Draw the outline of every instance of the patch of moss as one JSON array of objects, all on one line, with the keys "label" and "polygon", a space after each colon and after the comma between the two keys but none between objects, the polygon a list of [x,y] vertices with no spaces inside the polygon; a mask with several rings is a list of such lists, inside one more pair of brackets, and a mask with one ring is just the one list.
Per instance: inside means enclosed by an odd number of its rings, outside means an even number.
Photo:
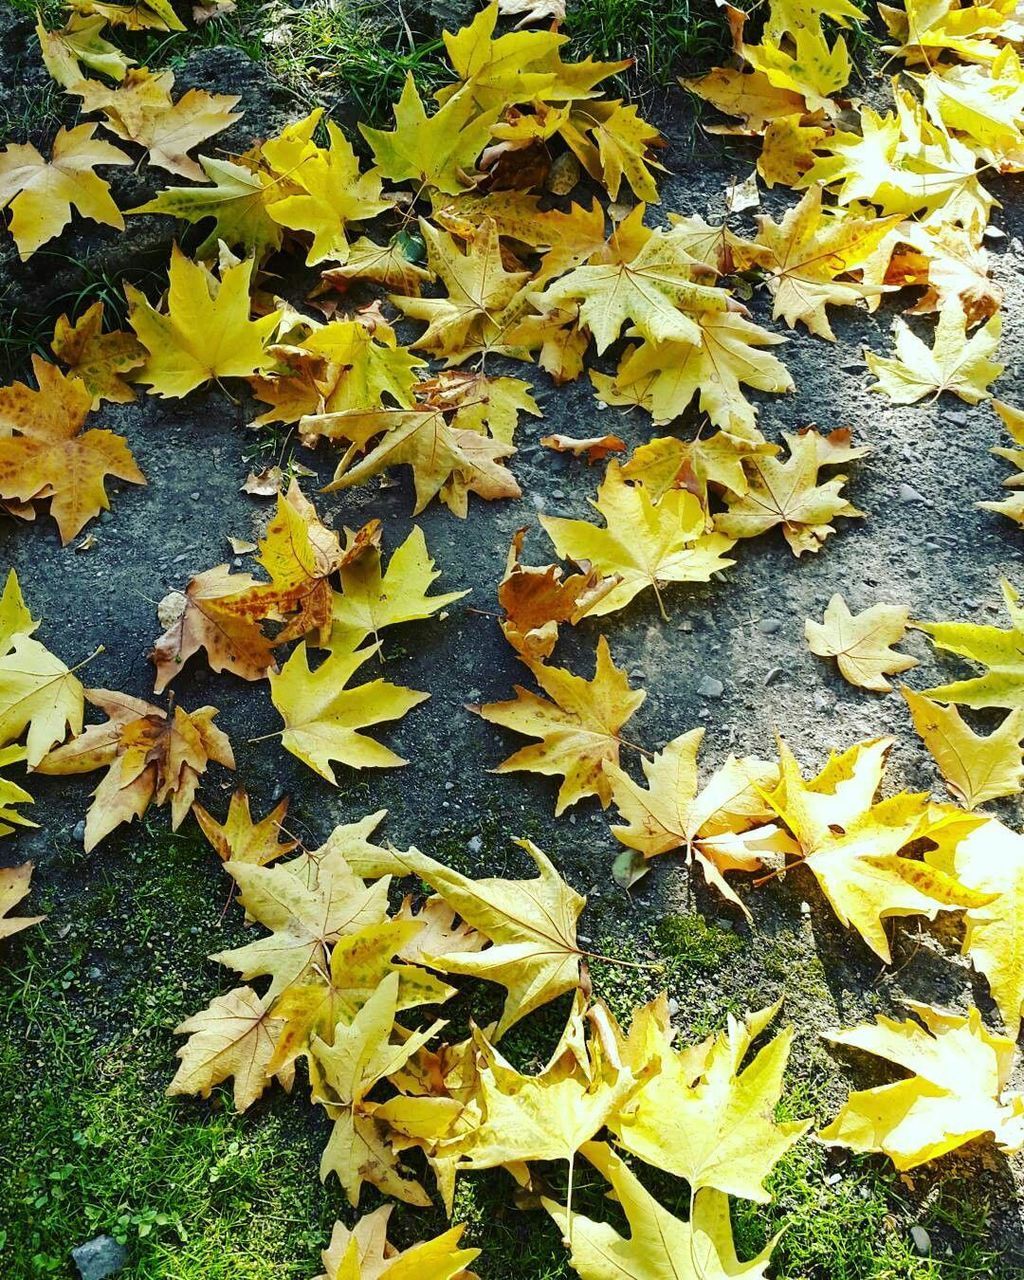
[{"label": "patch of moss", "polygon": [[676,972],[714,972],[745,950],[745,943],[735,932],[707,922],[701,914],[666,915],[656,924],[655,933],[662,954]]}]

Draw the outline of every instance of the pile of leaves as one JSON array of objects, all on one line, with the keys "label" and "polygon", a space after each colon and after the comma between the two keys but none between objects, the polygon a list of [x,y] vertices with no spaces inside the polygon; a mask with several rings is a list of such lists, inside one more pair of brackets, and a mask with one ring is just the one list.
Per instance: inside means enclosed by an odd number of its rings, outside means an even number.
[{"label": "pile of leaves", "polygon": [[[566,61],[558,29],[499,32],[497,4],[483,9],[462,31],[444,34],[452,78],[428,104],[410,77],[394,110],[394,128],[361,127],[364,157],[319,108],[239,155],[220,155],[209,141],[239,117],[234,96],[195,89],[175,98],[172,72],[138,66],[104,33],[182,27],[168,0],[71,5],[61,30],[36,29],[49,74],[95,119],[58,132],[48,157],[22,143],[0,150],[0,204],[24,259],[65,230],[74,213],[121,230],[126,215],[203,225],[193,257],[172,248],[163,297],[124,284],[127,329],[109,331],[101,303],[56,323],[49,360],[34,359],[35,386],[0,388],[0,500],[21,521],[48,511],[63,544],[107,506],[106,477],[144,484],[125,439],[89,425],[105,402],[131,403],[137,389],[177,400],[210,383],[244,380],[262,407],[254,428],[293,429],[302,447],[331,453],[334,491],[365,485],[396,467],[410,468],[416,515],[434,500],[465,519],[473,500],[516,500],[514,464],[522,418],[541,416],[530,381],[494,371],[489,357],[538,365],[557,384],[588,375],[600,403],[645,412],[656,429],[696,407],[708,421],[694,440],[656,434],[629,453],[615,435],[542,438],[547,447],[603,465],[590,520],[538,518],[556,560],[523,563],[524,529],[515,536],[497,593],[503,634],[536,684],[471,712],[533,740],[496,767],[559,778],[555,816],[588,796],[617,812],[615,877],[628,886],[654,857],[675,853],[754,921],[758,894],[806,864],[841,923],[890,964],[888,921],[962,911],[966,953],[987,981],[1007,1034],[991,1032],[973,1007],[964,1016],[926,1006],[837,1033],[836,1041],[888,1059],[904,1077],[851,1096],[818,1138],[910,1168],[990,1133],[1007,1152],[1024,1146],[1024,1097],[1007,1089],[1024,1004],[1024,839],[976,809],[1024,779],[1024,613],[1008,583],[1011,629],[910,621],[909,609],[879,604],[856,615],[835,595],[821,620],[806,621],[809,648],[866,691],[890,692],[888,677],[915,661],[895,648],[910,624],[937,646],[986,667],[985,675],[916,693],[902,689],[911,719],[958,804],[908,792],[877,800],[891,740],[867,740],[838,753],[807,778],[783,740],[771,759],[725,757],[701,784],[698,757],[704,730],[683,731],[655,754],[622,734],[643,700],[600,636],[590,680],[552,661],[561,628],[622,611],[649,588],[664,615],[677,584],[707,582],[734,563],[737,544],[778,529],[795,555],[817,554],[848,517],[847,468],[869,451],[843,428],[766,438],[745,389],[784,395],[794,384],[778,352],[786,337],[753,322],[745,305],[754,287],[768,291],[775,319],[831,342],[830,310],[916,288],[914,314],[936,314],[930,349],[898,318],[893,356],[866,354],[875,384],[893,402],[950,392],[976,404],[1003,367],[996,361],[1002,297],[989,275],[986,172],[1024,166],[1023,29],[1005,4],[880,7],[903,69],[886,114],[843,97],[852,68],[842,30],[865,16],[849,0],[770,0],[757,43],[748,43],[746,14],[725,5],[735,63],[686,84],[736,122],[710,127],[762,140],[757,175],[803,193],[780,221],[760,216],[754,237],[658,205],[663,138],[605,86],[626,64]],[[462,1173],[501,1166],[560,1227],[571,1261],[584,1280],[612,1275],[765,1276],[774,1242],[755,1260],[736,1258],[729,1195],[765,1203],[765,1180],[810,1122],[776,1123],[792,1031],[752,1050],[778,1007],[731,1019],[724,1033],[678,1049],[663,994],[621,1026],[593,992],[576,924],[585,906],[544,854],[524,842],[539,875],[473,880],[414,850],[371,843],[382,813],[339,828],[319,850],[302,849],[285,828],[287,802],[255,822],[244,790],[237,791],[224,821],[195,801],[210,764],[235,768],[215,707],[164,707],[112,690],[85,688],[72,670],[32,636],[37,628],[12,572],[0,603],[0,765],[59,775],[104,769],[85,822],[85,850],[153,806],[168,806],[176,829],[192,811],[237,888],[249,922],[266,932],[215,957],[244,982],[178,1028],[187,1038],[170,1092],[203,1094],[229,1079],[243,1112],[275,1081],[290,1090],[305,1060],[311,1099],[334,1124],[321,1176],[336,1175],[354,1208],[364,1182],[416,1206],[431,1202],[420,1170],[428,1169],[449,1212]],[[201,654],[212,670],[264,683],[280,715],[282,745],[330,784],[337,768],[394,767],[406,763],[364,730],[409,714],[428,694],[374,678],[355,682],[389,626],[441,615],[464,593],[429,593],[439,575],[418,526],[388,557],[377,518],[340,534],[321,520],[292,466],[250,478],[251,491],[277,495],[255,555],[260,576],[215,564],[170,594],[153,631],[154,694]],[[323,1255],[326,1277],[470,1276],[459,1227],[398,1255],[387,1242],[387,1209],[341,1224]],[[558,996],[573,994],[563,1038],[538,1074],[521,1074],[501,1055],[504,1032]],[[508,991],[497,1023],[445,1040],[422,1010],[453,998],[452,978],[488,979]],[[137,159],[190,183],[121,211],[98,170]],[[607,1180],[631,1228],[629,1238],[572,1210],[577,1152]],[[688,1182],[688,1221],[676,1220],[648,1194],[619,1152]],[[29,890],[30,865],[2,874],[0,937],[36,922],[7,915]],[[318,281],[306,299],[276,296],[283,255],[299,253]],[[18,782],[0,780],[0,835],[32,800]],[[1008,715],[986,738],[964,721],[957,707],[1004,707]],[[562,1160],[569,1170],[564,1204],[537,1165]],[[1024,414],[998,401],[1006,428],[1024,446]],[[1024,524],[1017,496],[985,506]],[[381,296],[372,305],[349,306],[357,282]],[[615,346],[612,372],[587,367]],[[757,176],[730,197],[756,201]],[[424,326],[404,345],[398,319]],[[391,882],[417,877],[400,904]]]}]

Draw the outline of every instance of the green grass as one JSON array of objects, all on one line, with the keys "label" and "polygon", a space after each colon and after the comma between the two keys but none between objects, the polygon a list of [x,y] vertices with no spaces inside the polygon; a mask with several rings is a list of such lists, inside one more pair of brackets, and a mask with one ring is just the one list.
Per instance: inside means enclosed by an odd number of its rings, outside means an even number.
[{"label": "green grass", "polygon": [[728,53],[728,34],[722,12],[706,0],[605,0],[575,0],[568,5],[565,32],[572,37],[571,55],[577,57],[589,56],[606,60],[632,59],[635,65],[624,79],[626,88],[642,98],[655,88],[668,85],[682,69],[721,60]]}]

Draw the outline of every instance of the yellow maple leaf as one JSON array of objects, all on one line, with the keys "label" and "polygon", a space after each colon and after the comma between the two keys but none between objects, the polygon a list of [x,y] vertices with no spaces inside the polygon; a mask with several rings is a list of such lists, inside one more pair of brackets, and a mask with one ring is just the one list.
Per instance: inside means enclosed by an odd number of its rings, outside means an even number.
[{"label": "yellow maple leaf", "polygon": [[193,813],[205,837],[222,860],[266,865],[296,848],[299,840],[291,838],[281,838],[284,833],[284,823],[289,805],[289,798],[285,797],[263,818],[256,822],[252,820],[249,797],[244,788],[238,788],[232,793],[225,822],[220,823],[197,801],[193,806]]},{"label": "yellow maple leaf", "polygon": [[[11,834],[15,827],[37,827],[38,825],[19,812],[14,806],[34,803],[32,796],[22,787],[8,778],[0,776],[0,837]],[[24,762],[28,753],[25,747],[16,744],[0,747],[0,769],[10,764]]]},{"label": "yellow maple leaf", "polygon": [[628,260],[577,267],[545,290],[531,296],[540,310],[578,305],[580,321],[591,331],[599,354],[615,341],[626,323],[631,321],[636,334],[652,341],[675,341],[700,345],[702,331],[695,315],[743,310],[724,289],[694,281],[700,269],[686,249],[686,232],[656,230]]},{"label": "yellow maple leaf", "polygon": [[88,689],[87,700],[109,716],[106,724],[89,726],[62,746],[52,749],[33,767],[40,773],[61,776],[108,769],[93,795],[93,801],[86,815],[83,847],[87,853],[120,824],[143,816],[150,805],[170,805],[172,830],[177,830],[190,810],[201,777],[211,760],[233,770],[234,758],[228,736],[212,724],[218,710],[208,706],[188,712],[178,705],[169,713],[142,700],[103,689]]},{"label": "yellow maple leaf", "polygon": [[734,542],[721,534],[705,533],[706,517],[700,501],[690,492],[672,488],[656,499],[642,482],[628,482],[618,461],[610,462],[593,506],[606,522],[605,529],[586,521],[543,516],[539,520],[559,555],[620,580],[588,613],[596,617],[622,609],[648,586],[655,592],[663,618],[667,618],[661,595],[661,585],[672,582],[705,582],[735,562],[724,557]]},{"label": "yellow maple leaf", "polygon": [[413,298],[396,296],[391,299],[408,318],[427,322],[428,326],[412,346],[447,358],[452,364],[501,336],[502,313],[531,276],[526,271],[509,272],[504,269],[497,230],[493,222],[485,220],[473,241],[463,253],[452,237],[421,219],[420,225],[427,248],[429,269],[443,282],[448,296],[440,298]]},{"label": "yellow maple leaf", "polygon": [[583,1280],[609,1280],[617,1276],[671,1277],[675,1280],[764,1280],[776,1239],[772,1239],[755,1259],[744,1263],[737,1258],[730,1220],[728,1196],[712,1190],[702,1190],[693,1197],[691,1218],[687,1223],[673,1216],[659,1204],[619,1157],[605,1144],[591,1141],[581,1148],[582,1154],[608,1179],[630,1225],[631,1235],[625,1238],[609,1224],[596,1222],[545,1197],[542,1202],[569,1244],[571,1264]]},{"label": "yellow maple leaf", "polygon": [[821,657],[835,658],[840,672],[848,682],[858,687],[888,693],[892,687],[884,676],[907,670],[918,664],[916,658],[896,652],[890,647],[904,639],[910,611],[904,606],[877,604],[855,615],[851,613],[842,595],[836,592],[828,603],[821,623],[809,618],[805,622],[805,635],[811,652]]},{"label": "yellow maple leaf", "polygon": [[203,264],[192,262],[175,245],[171,253],[166,313],[155,309],[138,289],[126,282],[124,290],[129,303],[128,321],[150,356],[134,379],[149,385],[151,393],[177,399],[210,380],[223,377],[247,377],[267,367],[266,347],[283,314],[278,310],[251,321],[249,292],[254,259],[223,267],[219,280]]},{"label": "yellow maple leaf", "polygon": [[841,494],[847,476],[840,474],[823,481],[818,473],[822,467],[842,464],[866,455],[868,447],[851,447],[849,430],[838,429],[827,437],[808,429],[796,435],[783,433],[790,452],[789,458],[783,461],[766,454],[755,454],[742,461],[750,482],[743,495],[726,494],[728,511],[715,516],[714,528],[732,539],[758,536],[772,528],[780,527],[795,556],[808,552],[818,552],[834,529],[831,521],[838,517],[855,518],[864,515]]},{"label": "yellow maple leaf", "polygon": [[122,375],[139,367],[146,359],[146,351],[133,335],[120,331],[103,333],[104,303],[97,300],[72,325],[65,313],[61,315],[55,325],[51,346],[52,352],[69,370],[72,375],[81,380],[92,394],[92,409],[96,409],[103,400],[118,403],[130,403],[136,396]]},{"label": "yellow maple leaf", "polygon": [[929,803],[927,796],[903,792],[874,804],[893,739],[885,738],[858,743],[840,755],[832,755],[823,770],[809,781],[805,780],[789,747],[780,739],[780,780],[777,788],[763,794],[797,842],[802,862],[814,875],[842,924],[857,930],[868,945],[885,963],[891,963],[891,953],[883,922],[892,916],[923,915],[933,920],[939,911],[985,905],[986,896],[975,892],[944,871],[903,853],[908,847],[941,831],[944,825],[959,823],[958,833],[966,834],[970,827],[961,809]]},{"label": "yellow maple leaf", "polygon": [[305,641],[296,648],[278,673],[269,675],[272,700],[285,723],[281,745],[335,786],[337,782],[331,762],[339,762],[351,768],[394,767],[408,763],[389,748],[358,731],[363,728],[400,718],[431,695],[377,679],[353,688],[346,687],[353,674],[379,650],[376,644],[357,651],[339,644],[331,648],[327,659],[311,672]]},{"label": "yellow maple leaf", "polygon": [[[998,400],[991,403],[1017,446],[1024,446],[1024,412]],[[995,446],[989,451],[1016,467],[1015,473],[1003,481],[1003,485],[1013,490],[1024,488],[1024,448],[1007,448],[1003,446]],[[982,502],[977,504],[980,508],[997,512],[1024,526],[1024,494],[1015,491],[1011,496],[997,502]]]},{"label": "yellow maple leaf", "polygon": [[850,276],[860,269],[900,218],[857,218],[844,210],[828,213],[822,207],[823,190],[817,184],[808,190],[798,205],[789,210],[779,224],[766,215],[758,217],[758,234],[754,241],[733,250],[738,270],[759,266],[774,300],[773,319],[783,318],[791,329],[801,320],[813,334],[835,341],[828,319],[825,305],[851,305],[880,293],[881,287]]},{"label": "yellow maple leaf", "polygon": [[56,366],[34,355],[32,364],[39,390],[18,382],[0,390],[0,429],[10,433],[0,440],[0,496],[23,503],[50,499],[50,515],[57,524],[63,544],[75,537],[90,519],[110,506],[104,482],[111,475],[135,484],[146,484],[124,438],[104,429],[81,431],[93,401],[93,394],[79,378],[64,376]]},{"label": "yellow maple leaf", "polygon": [[267,180],[267,175],[230,160],[201,156],[197,160],[211,186],[166,188],[149,201],[127,211],[134,214],[163,214],[192,223],[214,218],[214,226],[196,248],[196,257],[205,259],[216,256],[220,241],[261,259],[281,246],[283,236],[281,225],[269,216],[268,207],[270,201],[280,196],[278,184]]},{"label": "yellow maple leaf", "polygon": [[915,1002],[906,1002],[918,1020],[908,1018],[901,1022],[879,1015],[874,1022],[830,1035],[830,1041],[883,1058],[912,1073],[908,1079],[851,1094],[836,1119],[817,1135],[821,1141],[861,1152],[879,1152],[889,1156],[898,1170],[912,1169],[990,1132],[1002,1150],[1012,1152],[1024,1146],[1024,1096],[1006,1091],[1016,1046],[1008,1037],[996,1035],[984,1028],[979,1011],[972,1008],[964,1018]]},{"label": "yellow maple leaf", "polygon": [[464,1268],[481,1254],[478,1248],[459,1248],[465,1225],[457,1225],[437,1237],[416,1243],[399,1252],[387,1242],[387,1226],[392,1206],[386,1205],[359,1219],[351,1230],[339,1221],[335,1222],[329,1246],[321,1255],[325,1272],[314,1280],[477,1280]]},{"label": "yellow maple leaf", "polygon": [[[270,576],[270,584],[254,583],[246,576],[238,575],[241,593],[235,594],[222,589],[215,609],[237,620],[231,637],[248,639],[243,666],[254,672],[267,648],[259,649],[253,630],[244,630],[242,625],[267,618],[286,623],[274,638],[274,646],[311,635],[321,647],[330,638],[333,591],[329,580],[345,558],[337,534],[322,523],[314,507],[302,493],[297,480],[293,479],[287,493],[278,495],[277,508],[259,544],[258,561]],[[221,588],[226,588],[230,580],[224,576]]]},{"label": "yellow maple leaf", "polygon": [[605,636],[599,637],[594,678],[589,681],[562,668],[550,667],[532,659],[522,659],[551,701],[516,685],[516,699],[472,708],[490,722],[542,740],[520,750],[496,768],[497,773],[524,770],[563,777],[556,803],[556,816],[585,796],[595,795],[606,808],[613,793],[604,765],[619,763],[620,731],[646,698],[645,690],[631,690],[626,673],[614,665]]},{"label": "yellow maple leaf", "polygon": [[175,77],[170,70],[154,73],[142,68],[130,68],[120,84],[114,88],[93,80],[80,80],[68,90],[82,99],[84,112],[102,111],[106,118],[106,127],[122,140],[136,143],[148,150],[148,163],[179,176],[201,181],[204,171],[186,154],[190,149],[221,131],[241,116],[231,110],[241,100],[235,95],[217,95],[193,88],[176,101],[170,96]]},{"label": "yellow maple leaf", "polygon": [[979,892],[997,895],[992,902],[966,911],[963,951],[985,977],[1004,1023],[1014,1040],[1018,1037],[1024,1006],[1024,932],[1020,927],[1021,902],[1024,897],[1024,837],[991,818],[972,831],[950,850],[940,848],[930,851],[926,857]]},{"label": "yellow maple leaf", "polygon": [[388,975],[397,973],[399,984],[395,1007],[398,1012],[424,1005],[444,1002],[456,994],[456,990],[415,964],[394,962],[393,957],[410,945],[425,925],[414,919],[395,919],[374,923],[340,937],[332,948],[329,969],[311,968],[299,982],[294,982],[274,1001],[274,1014],[285,1021],[270,1067],[272,1071],[290,1063],[307,1050],[314,1034],[329,1045],[333,1043],[338,1023],[349,1025]]},{"label": "yellow maple leaf", "polygon": [[459,1169],[484,1169],[537,1160],[566,1160],[572,1168],[576,1151],[596,1134],[636,1092],[639,1081],[632,1064],[621,1061],[608,1011],[599,1005],[589,1012],[593,1034],[586,1036],[583,997],[578,995],[559,1043],[546,1066],[538,1075],[525,1075],[511,1066],[481,1031],[473,1032],[478,1058],[473,1102],[480,1113],[478,1122],[443,1146],[446,1155],[457,1159]]},{"label": "yellow maple leaf", "polygon": [[69,88],[83,78],[83,67],[120,82],[134,61],[121,52],[116,46],[103,38],[101,34],[106,25],[106,18],[98,13],[88,16],[80,12],[72,12],[66,26],[49,32],[40,18],[36,25],[36,33],[44,63],[52,78],[64,88]]},{"label": "yellow maple leaf", "polygon": [[0,869],[0,940],[8,937],[43,920],[46,916],[24,917],[14,917],[9,915],[10,911],[28,895],[34,865],[29,862],[16,867]]},{"label": "yellow maple leaf", "polygon": [[353,280],[366,280],[383,286],[395,293],[418,295],[422,285],[434,279],[433,273],[415,262],[408,256],[406,239],[400,235],[392,238],[387,245],[379,245],[368,237],[362,235],[350,245],[346,263],[326,270],[321,277],[323,286],[345,291]]},{"label": "yellow maple leaf", "polygon": [[54,140],[50,160],[46,160],[32,144],[12,144],[0,151],[0,209],[9,208],[11,212],[10,230],[22,260],[28,259],[40,246],[60,233],[70,220],[73,207],[83,216],[119,230],[124,230],[124,220],[110,194],[109,185],[93,171],[98,165],[130,165],[130,159],[121,150],[94,136],[96,125],[83,124],[71,129],[61,128]]},{"label": "yellow maple leaf", "polygon": [[727,311],[696,314],[697,341],[649,341],[626,349],[614,376],[591,371],[590,376],[600,400],[610,405],[637,405],[648,411],[656,424],[667,423],[682,415],[696,395],[700,407],[716,425],[743,435],[755,430],[757,409],[744,396],[742,384],[775,394],[794,390],[794,381],[783,363],[764,348],[785,342],[783,337],[768,331],[741,316]]},{"label": "yellow maple leaf", "polygon": [[1024,709],[1020,708],[1010,712],[993,732],[986,736],[977,734],[964,721],[954,706],[944,707],[906,687],[900,690],[908,704],[915,729],[933,757],[949,789],[969,811],[989,800],[1019,793],[1024,775],[1021,741],[1024,737]]},{"label": "yellow maple leaf", "polygon": [[[414,874],[428,884],[463,921],[491,941],[490,946],[432,955],[425,961],[444,972],[486,979],[507,987],[508,995],[494,1034],[495,1040],[528,1013],[579,985],[581,952],[576,941],[576,925],[586,901],[564,882],[546,855],[528,840],[519,842],[535,864],[540,875],[524,881],[498,877],[473,880],[415,850],[390,851],[385,866],[396,874]],[[354,858],[353,864],[361,874],[382,869],[372,855],[367,863]]]},{"label": "yellow maple leaf", "polygon": [[487,5],[465,26],[455,33],[443,32],[446,51],[460,83],[442,88],[437,95],[439,101],[445,102],[465,88],[481,108],[503,108],[511,102],[565,102],[596,97],[595,86],[605,79],[626,69],[630,61],[599,62],[589,59],[576,63],[562,63],[560,52],[570,38],[555,32],[510,32],[494,37],[500,9],[496,2]]},{"label": "yellow maple leaf", "polygon": [[[300,158],[288,168],[288,181],[299,190],[267,202],[267,212],[273,220],[292,230],[310,233],[313,238],[306,259],[307,265],[315,265],[328,259],[341,263],[346,261],[349,251],[346,229],[348,224],[372,218],[390,208],[393,203],[382,196],[379,172],[360,173],[359,162],[347,138],[333,122],[327,121],[329,148],[322,148],[309,141]],[[261,154],[273,164],[272,144],[264,143]],[[315,126],[323,111],[318,108],[309,117]]]},{"label": "yellow maple leaf", "polygon": [[491,438],[474,429],[459,428],[450,423],[443,408],[377,411],[369,414],[331,414],[302,419],[299,430],[338,435],[361,445],[384,429],[385,433],[367,455],[350,466],[343,460],[326,492],[350,488],[394,466],[409,465],[413,470],[415,501],[413,515],[418,515],[437,495],[458,518],[466,518],[470,492],[489,500],[519,497],[522,490],[502,460],[515,453],[514,446]]},{"label": "yellow maple leaf", "polygon": [[922,694],[931,698],[977,708],[1002,707],[1013,710],[1024,707],[1024,610],[1019,603],[1019,595],[1008,581],[1000,583],[1011,622],[1010,630],[984,624],[948,622],[930,623],[914,622],[913,627],[927,633],[935,647],[989,668],[984,675],[925,689]]},{"label": "yellow maple leaf", "polygon": [[294,1077],[294,1068],[285,1067],[276,1073],[269,1067],[285,1022],[272,1011],[272,1002],[261,998],[249,987],[243,986],[214,999],[207,1009],[187,1019],[175,1028],[175,1034],[188,1035],[190,1039],[176,1052],[181,1064],[166,1091],[169,1096],[198,1094],[208,1098],[215,1085],[234,1077],[233,1099],[236,1112],[243,1112],[262,1096],[273,1075],[277,1074],[283,1086],[290,1091]]},{"label": "yellow maple leaf", "polygon": [[775,88],[801,95],[810,111],[832,108],[832,98],[849,83],[852,66],[845,41],[838,35],[831,46],[819,25],[815,27],[801,27],[787,40],[776,40],[766,33],[759,45],[742,45],[742,55],[756,72],[760,72]]},{"label": "yellow maple leaf", "polygon": [[658,187],[652,170],[665,170],[653,157],[653,148],[665,145],[659,131],[640,116],[635,105],[625,105],[619,101],[588,101],[575,104],[558,131],[591,178],[603,184],[612,200],[618,200],[623,180],[627,181],[637,201],[658,203]]},{"label": "yellow maple leaf", "polygon": [[367,1101],[367,1096],[382,1079],[397,1072],[444,1024],[439,1022],[422,1031],[406,1035],[401,1044],[390,1043],[398,1001],[399,974],[388,974],[349,1025],[338,1024],[332,1045],[313,1037],[309,1059],[313,1101],[323,1104],[335,1125],[321,1161],[321,1179],[335,1172],[353,1207],[358,1204],[362,1183],[367,1180],[384,1192],[409,1203],[426,1206],[430,1199],[418,1182],[402,1170],[373,1114],[375,1105]]},{"label": "yellow maple leaf", "polygon": [[998,348],[1002,325],[1000,314],[994,315],[969,337],[963,305],[957,296],[946,301],[940,312],[933,348],[929,349],[899,317],[894,321],[896,357],[882,357],[869,350],[864,353],[869,368],[878,380],[870,389],[882,392],[897,404],[912,404],[930,394],[933,399],[945,392],[950,392],[970,404],[976,404],[989,397],[988,385],[1003,373],[1005,366],[991,359]]},{"label": "yellow maple leaf", "polygon": [[481,112],[471,93],[463,92],[452,95],[432,116],[428,117],[410,71],[407,76],[401,96],[394,109],[395,129],[391,131],[376,129],[360,123],[360,130],[372,150],[375,164],[383,176],[394,181],[413,180],[420,189],[432,188],[447,194],[456,194],[471,186],[471,173],[481,152],[491,139],[491,128],[500,113],[500,108]]},{"label": "yellow maple leaf", "polygon": [[612,833],[624,845],[648,858],[682,849],[688,861],[697,861],[707,881],[751,918],[748,910],[724,876],[725,871],[759,869],[762,856],[790,846],[787,837],[781,843],[779,829],[769,823],[774,812],[761,793],[778,782],[778,767],[752,757],[735,758],[731,754],[700,789],[698,785],[697,757],[705,730],[697,728],[672,740],[662,751],[641,761],[647,788],[642,787],[618,766],[605,766],[612,783],[614,803],[626,825],[612,826]]},{"label": "yellow maple leaf", "polygon": [[124,3],[119,3],[114,0],[68,0],[68,6],[79,14],[100,16],[112,25],[119,26],[131,31],[149,30],[166,31],[185,31],[185,27],[176,14],[170,0],[128,0]]},{"label": "yellow maple leaf", "polygon": [[755,135],[763,133],[770,122],[780,118],[801,114],[805,111],[804,95],[789,89],[776,87],[763,72],[723,67],[718,67],[697,78],[680,77],[680,84],[698,97],[710,103],[724,114],[742,119],[742,127],[710,125],[709,132],[748,132]]},{"label": "yellow maple leaf", "polygon": [[24,601],[15,571],[10,569],[0,601],[0,744],[14,743],[27,729],[25,759],[32,770],[54,744],[63,741],[68,730],[75,734],[81,733],[84,711],[84,691],[80,682],[64,663],[31,636],[39,624],[33,619]]},{"label": "yellow maple leaf", "polygon": [[294,984],[329,969],[331,947],[343,937],[386,919],[388,880],[385,876],[372,886],[364,886],[345,858],[345,843],[351,843],[351,831],[347,838],[335,839],[314,854],[303,853],[285,862],[268,866],[232,859],[223,865],[239,887],[240,900],[248,915],[272,932],[238,948],[216,953],[210,958],[238,972],[245,980],[265,976],[272,978],[266,999],[274,1000]]},{"label": "yellow maple leaf", "polygon": [[746,493],[750,486],[743,460],[779,453],[779,447],[767,441],[756,430],[738,435],[723,430],[688,442],[672,437],[658,437],[636,448],[623,468],[623,474],[629,479],[641,481],[654,497],[659,497],[673,488],[684,488],[700,495],[706,510],[708,506],[708,486],[713,485],[738,496]]},{"label": "yellow maple leaf", "polygon": [[347,555],[340,566],[341,594],[335,593],[332,608],[332,643],[341,640],[354,646],[371,634],[375,639],[384,627],[429,617],[466,595],[467,591],[449,592],[432,596],[426,593],[440,574],[428,552],[422,530],[417,526],[391,557],[386,571],[382,573],[382,559],[378,546],[372,545],[353,556]]},{"label": "yellow maple leaf", "polygon": [[784,1073],[793,1037],[791,1026],[767,1043],[745,1068],[742,1064],[754,1040],[761,1035],[780,1009],[779,1003],[741,1020],[729,1015],[727,1029],[697,1045],[671,1050],[672,1031],[667,1023],[662,1027],[659,1066],[622,1107],[610,1116],[609,1127],[626,1150],[662,1171],[686,1179],[693,1194],[707,1187],[764,1204],[771,1198],[763,1183],[776,1165],[808,1129],[812,1121],[775,1122],[775,1112],[782,1093]]}]

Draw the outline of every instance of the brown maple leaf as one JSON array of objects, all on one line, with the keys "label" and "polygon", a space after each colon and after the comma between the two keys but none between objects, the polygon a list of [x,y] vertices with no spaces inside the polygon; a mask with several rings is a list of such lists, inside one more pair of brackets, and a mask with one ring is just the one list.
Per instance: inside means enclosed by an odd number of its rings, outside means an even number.
[{"label": "brown maple leaf", "polygon": [[101,689],[86,690],[86,699],[109,717],[107,724],[88,726],[84,732],[46,754],[35,770],[48,775],[78,774],[106,767],[108,771],[94,792],[94,799],[86,816],[84,848],[88,852],[120,824],[142,816],[152,802],[159,806],[170,803],[173,830],[178,828],[192,806],[199,780],[211,760],[234,769],[233,753],[227,736],[212,724],[218,710],[206,706],[189,713],[177,706],[170,712],[128,695]]},{"label": "brown maple leaf", "polygon": [[263,679],[276,666],[272,643],[261,631],[257,621],[246,613],[233,611],[231,603],[260,584],[248,574],[232,574],[228,566],[223,564],[192,577],[184,592],[175,591],[165,596],[158,606],[158,619],[165,629],[149,655],[156,667],[155,693],[160,693],[177,674],[188,659],[201,649],[205,649],[210,667],[215,672],[228,671],[247,680]]}]

